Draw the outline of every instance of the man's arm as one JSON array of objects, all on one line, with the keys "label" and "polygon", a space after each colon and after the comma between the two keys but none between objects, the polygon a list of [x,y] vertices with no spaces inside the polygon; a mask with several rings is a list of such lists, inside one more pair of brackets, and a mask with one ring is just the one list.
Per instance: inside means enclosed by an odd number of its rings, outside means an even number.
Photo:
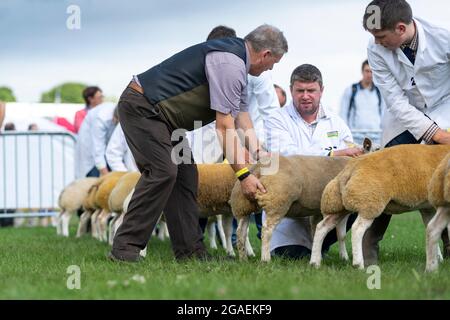
[{"label": "man's arm", "polygon": [[[235,172],[238,172],[247,166],[249,159],[248,153],[245,148],[242,147],[237,133],[235,127],[235,119],[229,114],[225,114],[220,112],[216,112],[216,126],[218,137],[222,147],[224,155]],[[254,175],[251,174],[241,181],[241,187],[244,194],[247,198],[253,199],[257,191],[266,192],[265,188],[261,183]]]},{"label": "man's arm", "polygon": [[417,140],[421,139],[424,135],[434,124],[432,120],[425,116],[425,114],[410,104],[408,98],[395,77],[394,77],[381,57],[369,49],[368,50],[368,57],[369,63],[372,69],[374,82],[381,92],[386,104],[387,110],[400,122],[402,126],[410,132]]},{"label": "man's arm", "polygon": [[5,115],[6,104],[4,102],[0,101],[0,129],[2,126],[4,121]]},{"label": "man's arm", "polygon": [[[262,146],[257,137],[250,116],[248,112],[240,112],[236,118],[235,123],[237,129],[239,129],[238,133],[243,133],[244,135],[240,138],[244,140],[245,146],[248,151],[252,155],[253,159],[258,159],[258,154],[261,150]],[[239,131],[244,131],[240,132]]]}]

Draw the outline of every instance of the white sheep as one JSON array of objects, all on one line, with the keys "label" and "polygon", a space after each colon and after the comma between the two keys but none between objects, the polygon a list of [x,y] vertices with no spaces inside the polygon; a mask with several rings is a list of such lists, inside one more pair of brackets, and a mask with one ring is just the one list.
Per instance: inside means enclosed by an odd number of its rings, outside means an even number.
[{"label": "white sheep", "polygon": [[[429,201],[437,210],[436,214],[428,224],[427,229],[427,238],[426,248],[427,256],[426,271],[430,272],[438,269],[439,258],[438,251],[439,246],[438,242],[441,235],[445,228],[447,227],[447,237],[450,238],[450,152],[440,163],[433,174],[428,189],[428,197]],[[449,243],[445,249],[447,253],[450,252],[450,244]]]},{"label": "white sheep", "polygon": [[84,201],[88,194],[89,189],[97,182],[97,178],[83,178],[74,181],[64,188],[60,195],[58,199],[58,204],[61,210],[57,218],[57,234],[69,237],[69,225],[72,215],[76,214],[76,212],[82,208],[83,201]]}]

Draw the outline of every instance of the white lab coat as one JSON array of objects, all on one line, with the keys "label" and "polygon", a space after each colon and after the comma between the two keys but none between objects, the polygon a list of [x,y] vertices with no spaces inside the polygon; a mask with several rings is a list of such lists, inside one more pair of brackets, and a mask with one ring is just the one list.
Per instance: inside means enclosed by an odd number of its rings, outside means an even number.
[{"label": "white lab coat", "polygon": [[[76,162],[76,178],[84,178],[95,165],[96,167],[96,159],[104,158],[103,159],[102,167],[106,167],[105,156],[106,143],[109,138],[111,133],[112,117],[115,105],[110,103],[104,103],[90,110],[86,116],[82,124],[78,133],[75,156]],[[111,117],[111,121],[107,120],[109,115]],[[107,130],[103,132],[102,128],[107,128]],[[101,154],[101,156],[96,156],[96,154]]]},{"label": "white lab coat", "polygon": [[352,135],[349,128],[341,118],[322,106],[325,116],[324,118],[319,118],[317,126],[311,138],[308,130],[300,115],[291,101],[289,104],[273,113],[264,121],[266,133],[268,149],[272,152],[278,152],[284,156],[301,154],[310,155],[326,156],[332,150],[339,150],[348,148],[353,141]]},{"label": "white lab coat", "polygon": [[[265,127],[269,151],[274,152],[279,152],[282,156],[296,155],[300,154],[305,155],[312,155],[323,156],[329,153],[329,149],[339,150],[348,148],[352,142],[352,136],[350,130],[343,120],[338,116],[333,114],[322,106],[324,115],[323,117],[317,119],[318,122],[311,139],[307,126],[302,120],[294,105],[291,101],[289,104],[275,112],[271,116],[265,120]],[[312,243],[311,228],[308,216],[302,218],[283,218],[273,231],[272,238],[270,244],[270,251],[282,246],[293,245],[301,245],[307,248],[311,249]],[[263,211],[263,222],[265,219],[265,214]]]},{"label": "white lab coat", "polygon": [[139,171],[136,165],[135,161],[126,141],[125,136],[120,124],[118,124],[114,130],[108,143],[105,154],[107,162],[110,167],[112,171]]},{"label": "white lab coat", "polygon": [[[265,140],[264,133],[264,119],[272,112],[280,109],[279,101],[274,87],[270,72],[264,72],[258,77],[248,75],[248,99],[249,107],[248,111],[254,127],[257,138],[263,144]],[[223,153],[221,145],[217,137],[215,129],[216,125],[215,121],[202,127],[186,133],[189,143],[193,153],[194,159],[196,163],[216,163],[221,157]]]},{"label": "white lab coat", "polygon": [[94,151],[94,159],[95,165],[99,170],[107,166],[105,155],[107,145],[114,129],[116,125],[113,121],[113,115],[116,105],[112,104],[105,104],[98,108],[95,118],[92,123],[92,140]]},{"label": "white lab coat", "polygon": [[386,144],[403,131],[408,130],[416,139],[420,139],[434,121],[443,129],[450,128],[450,31],[437,27],[419,18],[414,18],[417,27],[418,37],[418,48],[414,66],[401,50],[392,51],[374,43],[373,37],[368,46],[368,60],[373,72],[373,80],[380,90],[386,104],[387,110],[384,114],[382,122],[383,132],[382,145]]}]

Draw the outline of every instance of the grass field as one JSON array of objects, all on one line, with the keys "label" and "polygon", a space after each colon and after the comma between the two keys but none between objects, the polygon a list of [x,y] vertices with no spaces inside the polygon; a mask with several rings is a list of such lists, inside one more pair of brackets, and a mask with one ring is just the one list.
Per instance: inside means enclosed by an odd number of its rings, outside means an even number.
[{"label": "grass field", "polygon": [[[268,264],[259,262],[260,242],[255,236],[255,227],[251,224],[251,239],[258,257],[243,263],[236,261],[200,263],[192,261],[181,264],[174,262],[169,242],[162,242],[155,238],[151,240],[147,258],[140,264],[114,263],[105,259],[110,247],[87,236],[82,239],[57,237],[54,228],[0,228],[0,299],[450,299],[450,263],[448,259],[440,267],[440,272],[433,274],[425,274],[425,230],[418,213],[407,213],[393,218],[383,241],[380,258],[381,278],[381,289],[369,290],[367,286],[368,273],[352,268],[351,263],[340,262],[335,245],[319,271],[308,266],[308,261],[292,261],[277,259]],[[81,289],[69,290],[66,285],[69,275],[66,270],[72,265],[79,265],[81,273]],[[213,254],[224,255],[224,251],[220,250]],[[75,230],[74,225],[71,230],[73,236]]]}]

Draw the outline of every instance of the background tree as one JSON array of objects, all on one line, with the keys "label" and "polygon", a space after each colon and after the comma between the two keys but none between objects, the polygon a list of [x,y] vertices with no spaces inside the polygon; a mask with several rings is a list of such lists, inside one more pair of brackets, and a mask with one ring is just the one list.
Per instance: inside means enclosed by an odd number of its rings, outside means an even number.
[{"label": "background tree", "polygon": [[67,82],[59,85],[46,92],[41,95],[41,102],[50,103],[56,102],[67,103],[85,103],[82,96],[82,92],[88,85],[80,83]]},{"label": "background tree", "polygon": [[9,102],[16,102],[16,99],[14,95],[12,90],[8,87],[0,87],[0,101]]}]

